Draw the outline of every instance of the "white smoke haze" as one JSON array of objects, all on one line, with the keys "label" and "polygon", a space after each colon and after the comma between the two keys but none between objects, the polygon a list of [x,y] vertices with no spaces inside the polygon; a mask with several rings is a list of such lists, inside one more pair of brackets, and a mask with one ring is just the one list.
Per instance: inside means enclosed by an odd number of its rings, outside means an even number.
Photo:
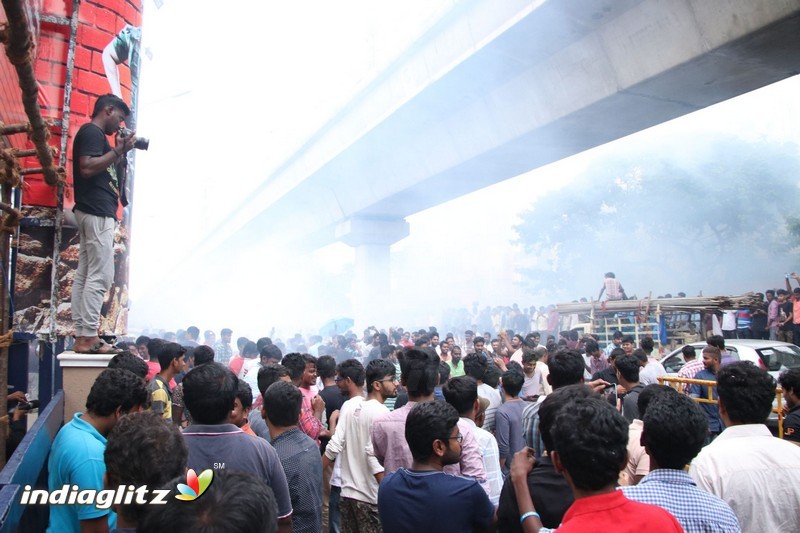
[{"label": "white smoke haze", "polygon": [[[154,58],[143,66],[139,131],[153,140],[149,151],[138,154],[132,233],[129,330],[180,329],[192,324],[204,329],[234,328],[234,337],[274,335],[285,339],[298,331],[313,333],[330,318],[353,316],[354,250],[341,242],[318,248],[277,244],[268,226],[215,247],[207,237],[364,85],[456,3],[430,0],[390,5],[364,1],[304,6],[244,1],[235,3],[241,10],[215,9],[216,2],[172,1],[145,12],[144,39]],[[383,304],[394,319],[377,327],[441,325],[444,309],[518,304],[523,308],[597,296],[604,271],[614,271],[628,292],[642,297],[684,291],[689,295],[738,293],[780,286],[783,273],[796,269],[797,252],[785,228],[763,226],[741,201],[733,213],[717,205],[735,194],[708,166],[729,159],[708,147],[722,138],[741,153],[741,146],[774,146],[772,164],[785,155],[787,165],[800,160],[800,114],[800,77],[789,79],[458,198],[408,217],[411,235],[393,245],[389,297]],[[578,216],[573,207],[555,203],[579,198],[599,223],[603,217],[631,216],[623,233],[591,233],[592,228],[575,224],[572,237],[534,250],[537,239],[551,234],[558,221]],[[751,205],[768,213],[777,193],[787,202],[800,200],[800,174],[759,178],[759,168],[740,168],[744,182],[761,179]],[[707,205],[709,217],[746,221],[727,249],[698,251],[717,226],[702,219]],[[649,198],[652,207],[633,213],[619,196],[655,184],[662,194]],[[672,177],[653,179],[652,171],[664,161],[688,175],[682,183],[696,183],[697,191],[671,190]],[[544,211],[553,215],[534,230],[523,230],[525,223]],[[688,210],[698,216],[690,239],[681,229]],[[300,222],[311,204],[298,203],[294,211]],[[656,218],[666,226],[657,233],[648,224]],[[600,187],[606,181],[617,185],[618,194]],[[772,225],[775,219],[764,215],[763,223]]]}]

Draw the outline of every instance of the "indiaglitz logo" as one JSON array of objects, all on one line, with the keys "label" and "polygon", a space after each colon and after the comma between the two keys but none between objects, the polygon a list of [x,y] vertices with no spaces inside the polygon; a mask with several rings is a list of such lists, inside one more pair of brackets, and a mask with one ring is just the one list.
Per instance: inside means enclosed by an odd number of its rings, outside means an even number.
[{"label": "indiaglitz logo", "polygon": [[204,470],[198,477],[193,469],[189,469],[187,473],[187,484],[180,483],[176,486],[180,494],[175,495],[176,499],[188,501],[192,501],[200,497],[206,490],[213,480],[213,470],[209,469]]}]

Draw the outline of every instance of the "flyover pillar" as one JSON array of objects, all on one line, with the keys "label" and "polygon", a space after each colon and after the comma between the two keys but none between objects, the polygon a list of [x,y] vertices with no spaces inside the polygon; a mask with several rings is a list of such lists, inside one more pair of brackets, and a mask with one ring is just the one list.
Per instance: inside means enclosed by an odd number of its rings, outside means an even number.
[{"label": "flyover pillar", "polygon": [[352,299],[355,323],[359,327],[374,325],[380,327],[385,326],[391,319],[390,289],[391,263],[390,246],[408,236],[410,232],[408,222],[403,219],[368,218],[356,217],[348,219],[336,227],[336,239],[355,248],[355,270],[353,282]]}]

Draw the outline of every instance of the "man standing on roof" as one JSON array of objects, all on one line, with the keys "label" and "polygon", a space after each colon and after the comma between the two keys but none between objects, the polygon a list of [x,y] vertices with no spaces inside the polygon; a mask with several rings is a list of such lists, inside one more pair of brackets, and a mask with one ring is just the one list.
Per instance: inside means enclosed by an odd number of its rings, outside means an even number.
[{"label": "man standing on roof", "polygon": [[598,296],[599,301],[605,291],[607,301],[622,300],[628,299],[625,292],[619,281],[615,279],[615,274],[612,272],[607,272],[604,276],[604,283]]}]

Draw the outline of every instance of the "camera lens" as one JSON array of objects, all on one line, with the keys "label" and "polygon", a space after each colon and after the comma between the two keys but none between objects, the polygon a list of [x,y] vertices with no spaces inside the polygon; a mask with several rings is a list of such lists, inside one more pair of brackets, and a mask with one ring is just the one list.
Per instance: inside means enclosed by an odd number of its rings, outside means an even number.
[{"label": "camera lens", "polygon": [[134,145],[135,148],[141,150],[148,150],[149,146],[149,139],[142,137],[138,137]]}]

